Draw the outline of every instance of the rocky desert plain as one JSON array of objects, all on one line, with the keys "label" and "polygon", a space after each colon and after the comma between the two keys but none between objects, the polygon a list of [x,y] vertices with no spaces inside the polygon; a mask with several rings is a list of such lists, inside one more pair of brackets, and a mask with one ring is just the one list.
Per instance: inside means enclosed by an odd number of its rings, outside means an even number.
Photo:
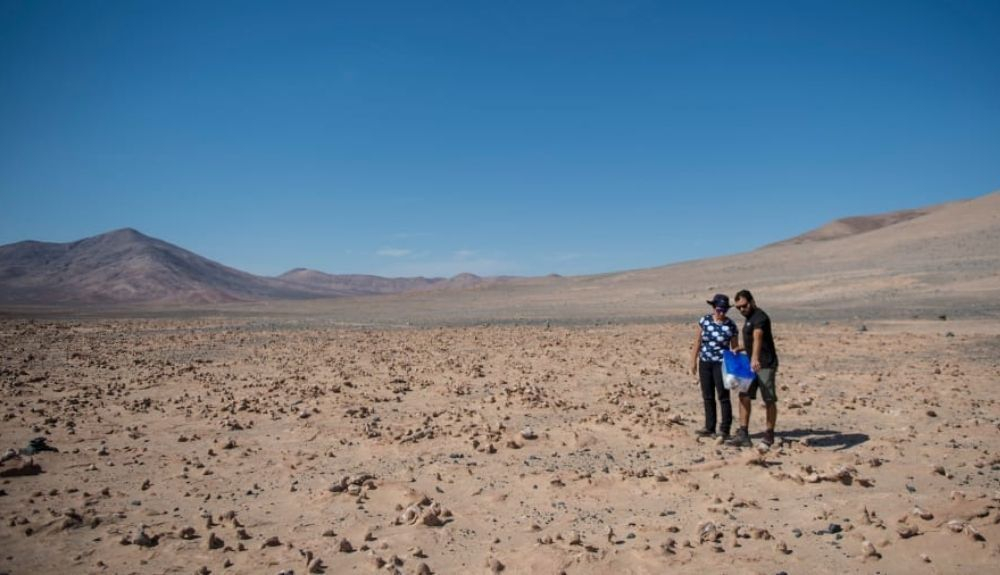
[{"label": "rocky desert plain", "polygon": [[[547,574],[650,573],[998,573],[1000,559],[1000,192],[901,214],[842,220],[798,238],[732,256],[598,276],[515,279],[465,288],[372,296],[179,305],[6,306],[0,317],[0,449],[9,453],[0,467],[0,573],[534,573]],[[772,318],[780,358],[777,442],[770,450],[758,449],[764,409],[756,402],[749,427],[756,447],[741,449],[693,434],[703,424],[701,393],[688,367],[696,322],[713,293],[749,288]]]}]

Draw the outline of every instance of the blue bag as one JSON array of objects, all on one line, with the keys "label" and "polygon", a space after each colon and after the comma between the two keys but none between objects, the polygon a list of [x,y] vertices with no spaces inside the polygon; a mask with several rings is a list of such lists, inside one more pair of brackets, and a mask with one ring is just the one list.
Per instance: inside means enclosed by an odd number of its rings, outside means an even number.
[{"label": "blue bag", "polygon": [[746,353],[735,353],[729,350],[723,350],[723,360],[722,365],[723,383],[725,388],[730,390],[735,389],[741,392],[747,391],[752,383],[756,375],[750,367],[750,359]]}]

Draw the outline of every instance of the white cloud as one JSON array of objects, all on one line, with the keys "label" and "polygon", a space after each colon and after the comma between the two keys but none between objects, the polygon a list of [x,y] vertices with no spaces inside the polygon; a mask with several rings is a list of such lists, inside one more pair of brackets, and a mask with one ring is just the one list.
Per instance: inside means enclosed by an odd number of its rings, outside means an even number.
[{"label": "white cloud", "polygon": [[376,251],[376,255],[384,257],[389,257],[398,258],[405,257],[411,255],[414,251],[407,249],[395,248],[389,247],[385,247],[387,248],[382,248]]},{"label": "white cloud", "polygon": [[453,253],[455,259],[466,260],[471,258],[475,256],[477,252],[473,250],[459,250]]},{"label": "white cloud", "polygon": [[567,252],[562,253],[556,253],[551,255],[547,258],[549,261],[560,262],[566,262],[578,260],[587,257],[583,254],[579,253]]}]

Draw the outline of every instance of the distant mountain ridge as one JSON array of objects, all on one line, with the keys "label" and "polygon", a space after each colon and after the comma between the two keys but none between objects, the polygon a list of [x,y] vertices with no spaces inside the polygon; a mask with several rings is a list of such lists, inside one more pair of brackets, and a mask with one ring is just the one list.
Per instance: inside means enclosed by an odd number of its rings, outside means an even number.
[{"label": "distant mountain ridge", "polygon": [[476,285],[491,280],[468,275],[451,278],[407,278],[391,279],[374,276],[338,276],[300,269],[290,271],[278,278],[262,277],[226,266],[164,241],[147,236],[130,227],[73,242],[61,243],[26,241],[0,246],[0,304],[74,305],[85,304],[189,304],[276,299],[299,299],[402,292],[412,290]]},{"label": "distant mountain ridge", "polygon": [[[379,310],[399,318],[401,306],[422,310],[447,309],[450,317],[483,315],[484,310],[508,310],[496,317],[537,315],[627,313],[639,317],[670,302],[698,301],[721,286],[750,287],[768,294],[768,302],[819,309],[851,302],[890,307],[961,300],[985,308],[1000,300],[1000,195],[1000,191],[976,198],[911,210],[837,220],[800,236],[743,253],[641,269],[584,276],[519,278],[460,275],[450,278],[387,278],[369,275],[335,275],[299,267],[276,277],[262,277],[231,268],[129,228],[69,243],[26,241],[0,246],[0,306],[149,305],[159,307],[218,302],[328,299],[330,305],[363,322]],[[355,302],[336,303],[340,296],[376,295],[385,295],[385,305],[356,308]]]},{"label": "distant mountain ridge", "polygon": [[414,277],[390,278],[372,275],[358,274],[331,274],[304,268],[295,268],[277,277],[291,284],[319,290],[331,290],[345,294],[358,295],[386,294],[449,288],[463,289],[505,281],[512,278],[502,276],[485,278],[469,273],[463,273],[450,278],[436,278]]}]

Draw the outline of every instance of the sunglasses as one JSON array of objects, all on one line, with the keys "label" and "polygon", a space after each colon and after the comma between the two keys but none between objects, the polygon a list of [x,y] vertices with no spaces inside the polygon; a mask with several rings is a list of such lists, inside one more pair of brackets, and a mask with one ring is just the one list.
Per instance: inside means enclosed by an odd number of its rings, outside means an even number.
[{"label": "sunglasses", "polygon": [[735,305],[735,309],[742,311],[747,309],[749,305],[749,303],[745,303],[743,304],[739,304]]}]

